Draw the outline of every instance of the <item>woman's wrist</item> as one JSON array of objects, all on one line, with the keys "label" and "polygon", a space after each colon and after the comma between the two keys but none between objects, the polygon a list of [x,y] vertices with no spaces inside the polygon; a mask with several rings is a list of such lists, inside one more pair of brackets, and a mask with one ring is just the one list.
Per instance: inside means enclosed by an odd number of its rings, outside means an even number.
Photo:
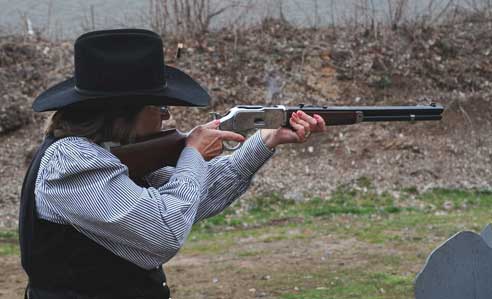
[{"label": "woman's wrist", "polygon": [[268,148],[273,150],[278,144],[278,143],[275,137],[276,129],[261,129],[260,132],[261,137],[264,143]]}]

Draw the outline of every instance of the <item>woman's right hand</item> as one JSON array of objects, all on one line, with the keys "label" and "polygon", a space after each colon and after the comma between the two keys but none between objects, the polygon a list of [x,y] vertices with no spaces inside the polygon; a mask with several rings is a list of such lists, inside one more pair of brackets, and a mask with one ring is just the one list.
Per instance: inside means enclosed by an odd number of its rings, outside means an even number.
[{"label": "woman's right hand", "polygon": [[233,132],[217,130],[220,124],[220,120],[215,120],[211,122],[194,128],[188,136],[186,140],[186,146],[196,148],[194,149],[198,150],[205,160],[209,160],[221,154],[223,150],[223,141],[227,141],[244,142],[246,138],[241,135]]}]

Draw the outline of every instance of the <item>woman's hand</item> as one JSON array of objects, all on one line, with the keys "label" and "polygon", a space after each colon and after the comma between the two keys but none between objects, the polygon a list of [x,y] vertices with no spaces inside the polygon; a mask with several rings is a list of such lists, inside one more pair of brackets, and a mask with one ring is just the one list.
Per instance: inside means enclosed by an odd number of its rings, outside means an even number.
[{"label": "woman's hand", "polygon": [[261,129],[261,135],[265,143],[269,148],[273,148],[280,144],[293,143],[301,143],[305,142],[311,133],[324,132],[326,131],[326,125],[324,119],[315,113],[312,117],[300,110],[292,114],[289,120],[292,129],[287,128],[271,129]]},{"label": "woman's hand", "polygon": [[227,141],[244,142],[245,138],[241,135],[233,132],[217,130],[217,129],[220,124],[220,120],[215,120],[211,122],[201,126],[195,127],[188,136],[186,140],[186,146],[192,147],[198,150],[205,160],[209,160],[221,154],[223,150],[223,141]]}]

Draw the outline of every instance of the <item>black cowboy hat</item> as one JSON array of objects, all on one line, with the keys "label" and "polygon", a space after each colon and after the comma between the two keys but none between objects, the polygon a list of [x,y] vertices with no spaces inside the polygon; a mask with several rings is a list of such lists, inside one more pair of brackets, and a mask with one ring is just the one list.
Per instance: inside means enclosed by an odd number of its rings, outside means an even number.
[{"label": "black cowboy hat", "polygon": [[207,92],[195,81],[185,73],[164,63],[164,58],[162,40],[159,35],[151,31],[140,29],[119,29],[90,32],[82,35],[76,40],[74,47],[74,63],[75,67],[74,76],[50,88],[39,95],[33,103],[32,107],[36,112],[56,110],[72,105],[88,106],[93,105],[159,105],[182,106],[208,106],[210,98]]}]

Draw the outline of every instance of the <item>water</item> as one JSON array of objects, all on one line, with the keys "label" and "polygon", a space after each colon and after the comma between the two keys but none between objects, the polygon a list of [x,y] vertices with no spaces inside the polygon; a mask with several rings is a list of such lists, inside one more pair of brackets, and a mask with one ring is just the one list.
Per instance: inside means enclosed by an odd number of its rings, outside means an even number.
[{"label": "water", "polygon": [[[136,27],[149,28],[149,0],[16,0],[0,0],[0,34],[6,34],[16,32],[26,32],[31,29],[51,38],[56,39],[72,38],[86,31],[93,29],[103,29],[127,27]],[[356,19],[360,21],[374,16],[380,19],[388,19],[388,0],[251,0],[249,1],[239,1],[240,7],[229,11],[213,21],[212,26],[217,27],[235,24],[250,24],[258,21],[267,16],[279,16],[280,7],[285,18],[289,21],[302,26],[321,26]],[[409,0],[407,12],[408,16],[415,16],[430,12],[436,15],[451,0]],[[217,6],[224,5],[232,0],[215,0],[213,5]],[[467,0],[454,0],[455,3],[465,3]],[[434,4],[429,10],[429,3]]]},{"label": "water", "polygon": [[26,20],[30,20],[32,27],[35,31],[40,31],[47,36],[54,38],[70,38],[92,28],[91,6],[93,8],[94,14],[94,27],[98,29],[120,27],[124,27],[127,20],[131,21],[129,26],[138,26],[140,22],[136,22],[148,6],[148,1],[144,0],[135,1],[129,0],[86,0],[82,1],[76,0],[19,0],[15,1],[7,0],[0,0],[0,26],[4,27],[3,31],[12,32],[27,31],[27,24]]}]

